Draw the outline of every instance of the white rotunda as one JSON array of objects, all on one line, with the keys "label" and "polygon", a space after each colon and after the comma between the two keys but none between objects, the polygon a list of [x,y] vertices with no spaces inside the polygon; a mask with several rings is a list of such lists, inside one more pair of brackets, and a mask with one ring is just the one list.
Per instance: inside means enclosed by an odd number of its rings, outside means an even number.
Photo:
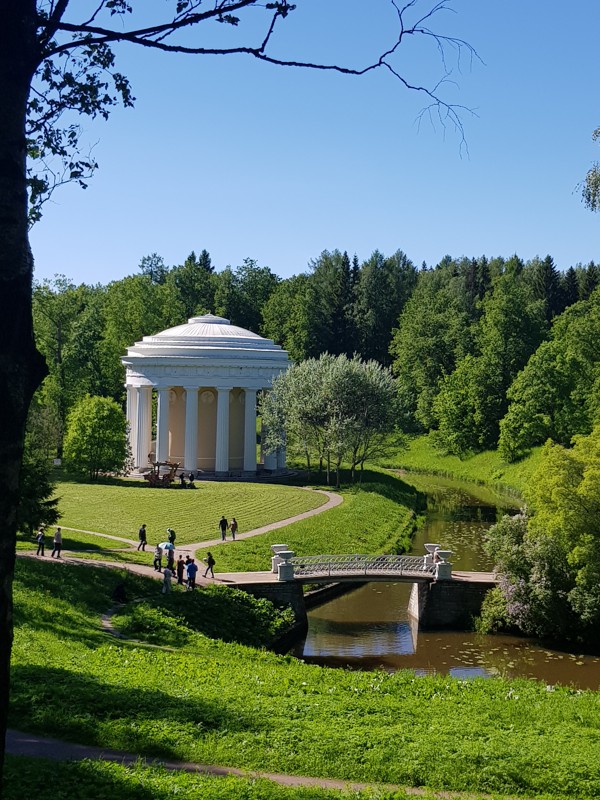
[{"label": "white rotunda", "polygon": [[[288,353],[273,342],[247,330],[231,325],[229,320],[209,314],[189,319],[187,323],[144,338],[129,348],[122,361],[126,368],[127,412],[134,465],[137,471],[148,467],[151,461],[179,462],[186,471],[214,473],[218,476],[237,475],[256,475],[258,467],[256,430],[257,408],[257,392],[268,391],[274,378],[289,367]],[[270,472],[285,469],[285,450],[264,455],[262,467]],[[155,402],[156,438],[154,443],[152,432],[153,408]]]}]

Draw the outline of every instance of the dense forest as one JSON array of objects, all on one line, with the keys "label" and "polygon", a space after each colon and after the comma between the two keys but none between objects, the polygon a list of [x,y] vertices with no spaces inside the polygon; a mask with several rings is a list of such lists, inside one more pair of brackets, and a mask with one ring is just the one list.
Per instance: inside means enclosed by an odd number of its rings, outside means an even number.
[{"label": "dense forest", "polygon": [[282,280],[269,268],[247,258],[239,267],[216,271],[207,250],[192,254],[182,264],[169,267],[157,253],[142,258],[137,273],[105,285],[75,285],[62,276],[35,285],[33,295],[34,321],[38,345],[49,364],[50,373],[36,397],[32,416],[54,454],[61,454],[67,416],[74,404],[87,394],[109,397],[122,404],[124,376],[120,359],[127,347],[143,336],[174,326],[197,314],[211,312],[278,342],[296,363],[323,353],[354,355],[392,367],[399,394],[399,426],[404,432],[430,432],[440,449],[462,456],[496,446],[507,461],[517,459],[548,438],[567,445],[574,434],[589,434],[598,415],[600,307],[600,269],[592,262],[559,272],[550,256],[525,262],[518,258],[444,258],[436,267],[416,267],[401,250],[388,257],[376,250],[365,262],[339,250],[325,251],[309,263],[307,271]]}]

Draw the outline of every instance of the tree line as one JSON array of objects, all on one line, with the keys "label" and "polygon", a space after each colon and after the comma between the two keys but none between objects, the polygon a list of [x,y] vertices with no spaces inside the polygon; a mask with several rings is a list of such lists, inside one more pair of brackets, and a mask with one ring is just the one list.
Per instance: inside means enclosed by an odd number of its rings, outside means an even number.
[{"label": "tree line", "polygon": [[180,324],[194,315],[211,312],[282,344],[296,363],[329,353],[391,366],[398,383],[397,424],[402,431],[431,432],[441,449],[461,455],[498,446],[509,461],[551,436],[565,444],[574,433],[589,433],[595,415],[595,338],[600,270],[593,262],[559,272],[550,256],[525,262],[518,258],[446,258],[433,268],[418,267],[400,250],[387,257],[377,250],[364,262],[342,250],[324,251],[309,263],[307,271],[285,279],[248,257],[240,266],[216,270],[206,249],[197,256],[193,251],[182,264],[169,266],[155,252],[141,259],[138,273],[104,285],[76,285],[61,275],[33,286],[34,324],[38,346],[48,362],[49,374],[31,406],[38,431],[44,431],[49,453],[61,457],[67,417],[76,402],[89,393],[124,403],[124,374],[120,359],[127,347],[144,336]]}]

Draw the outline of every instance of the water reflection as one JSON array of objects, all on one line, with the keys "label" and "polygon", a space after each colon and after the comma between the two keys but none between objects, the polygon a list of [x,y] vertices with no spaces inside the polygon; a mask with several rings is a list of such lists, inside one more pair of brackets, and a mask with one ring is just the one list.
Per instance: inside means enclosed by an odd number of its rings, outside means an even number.
[{"label": "water reflection", "polygon": [[[549,684],[573,684],[582,688],[600,689],[600,659],[547,649],[528,639],[506,636],[487,637],[465,632],[419,632],[408,617],[407,608],[411,585],[402,583],[370,583],[309,612],[309,630],[306,640],[293,650],[292,654],[312,663],[358,669],[381,669],[392,672],[401,669],[410,669],[421,675],[441,673],[461,678],[496,675],[535,678]],[[422,491],[425,483],[428,494],[427,523],[415,539],[413,551],[422,554],[426,540],[438,542],[455,553],[452,560],[457,569],[488,571],[492,566],[482,547],[483,534],[510,505],[481,495],[487,490],[474,486],[475,494],[470,494],[464,484],[416,475],[415,484]]]}]

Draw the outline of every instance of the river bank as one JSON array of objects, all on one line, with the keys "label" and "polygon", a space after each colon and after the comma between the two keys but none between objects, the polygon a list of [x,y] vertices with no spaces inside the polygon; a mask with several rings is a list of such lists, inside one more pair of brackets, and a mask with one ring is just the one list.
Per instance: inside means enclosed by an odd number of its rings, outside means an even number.
[{"label": "river bank", "polygon": [[393,470],[400,469],[415,473],[423,473],[457,479],[488,486],[500,495],[517,498],[521,495],[524,485],[538,465],[542,448],[534,448],[529,456],[515,464],[508,464],[501,459],[497,451],[487,451],[463,458],[452,455],[445,455],[433,446],[430,436],[425,435],[406,438],[404,447],[387,453],[385,457],[377,461],[378,465]]}]

